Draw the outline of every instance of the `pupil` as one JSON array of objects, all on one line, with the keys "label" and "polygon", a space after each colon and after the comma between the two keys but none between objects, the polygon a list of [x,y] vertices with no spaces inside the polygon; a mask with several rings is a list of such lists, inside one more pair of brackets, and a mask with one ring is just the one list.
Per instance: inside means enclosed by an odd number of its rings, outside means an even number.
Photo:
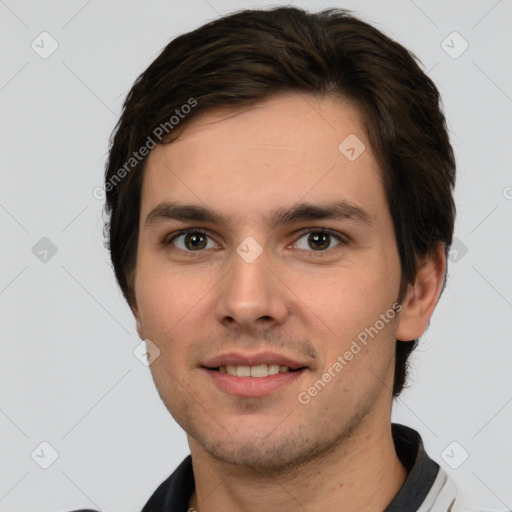
[{"label": "pupil", "polygon": [[329,236],[331,235],[324,233],[311,233],[309,237],[309,241],[312,248],[320,249],[324,249],[328,247],[329,245]]},{"label": "pupil", "polygon": [[195,233],[197,234],[187,234],[185,238],[185,244],[189,249],[193,249],[204,248],[206,244],[205,242],[205,238],[203,235],[199,234]]}]

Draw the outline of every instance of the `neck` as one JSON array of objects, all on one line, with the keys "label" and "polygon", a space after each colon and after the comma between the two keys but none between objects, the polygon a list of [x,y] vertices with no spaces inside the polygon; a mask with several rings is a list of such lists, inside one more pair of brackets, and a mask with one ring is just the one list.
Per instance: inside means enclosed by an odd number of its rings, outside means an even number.
[{"label": "neck", "polygon": [[312,460],[279,475],[266,475],[261,471],[229,465],[214,459],[189,437],[196,487],[188,506],[200,512],[233,512],[241,510],[248,512],[268,512],[268,510],[289,509],[290,503],[294,503],[296,508],[317,512],[328,510],[353,510],[364,511],[384,510],[402,486],[407,475],[396,454],[392,437],[390,423],[377,425],[369,423],[319,458]]}]

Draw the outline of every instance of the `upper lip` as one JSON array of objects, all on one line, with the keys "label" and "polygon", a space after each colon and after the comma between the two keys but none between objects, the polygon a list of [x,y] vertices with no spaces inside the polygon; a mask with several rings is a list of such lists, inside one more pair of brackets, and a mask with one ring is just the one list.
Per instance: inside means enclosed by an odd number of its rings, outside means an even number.
[{"label": "upper lip", "polygon": [[220,366],[225,366],[229,365],[238,366],[255,366],[263,364],[271,365],[271,364],[289,367],[291,369],[297,369],[308,366],[307,365],[283,355],[271,352],[263,352],[252,354],[244,354],[235,352],[223,353],[203,362],[202,366],[209,368],[216,368]]}]

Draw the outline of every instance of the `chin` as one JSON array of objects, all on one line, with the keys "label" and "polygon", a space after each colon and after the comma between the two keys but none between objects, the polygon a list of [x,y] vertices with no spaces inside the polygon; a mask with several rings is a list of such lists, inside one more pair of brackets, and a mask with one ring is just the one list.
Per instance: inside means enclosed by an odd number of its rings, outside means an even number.
[{"label": "chin", "polygon": [[225,464],[235,466],[250,473],[262,471],[268,476],[276,477],[282,474],[288,473],[291,469],[299,467],[330,452],[337,440],[335,435],[332,440],[324,434],[323,436],[307,435],[307,429],[301,428],[295,423],[293,432],[283,430],[257,436],[253,431],[243,436],[233,437],[224,432],[223,439],[213,439],[204,432],[197,432],[192,436],[197,444],[213,459]]}]

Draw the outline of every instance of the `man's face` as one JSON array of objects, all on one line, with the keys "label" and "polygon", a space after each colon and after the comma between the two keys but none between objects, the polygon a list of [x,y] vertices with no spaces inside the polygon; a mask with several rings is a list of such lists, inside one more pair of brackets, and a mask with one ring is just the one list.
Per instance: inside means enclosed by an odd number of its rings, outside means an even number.
[{"label": "man's face", "polygon": [[[378,169],[356,107],[339,99],[290,94],[271,98],[251,108],[213,111],[194,118],[175,142],[155,148],[148,157],[143,186],[135,284],[137,326],[140,336],[153,342],[161,352],[151,366],[154,381],[167,408],[189,436],[191,449],[227,462],[256,467],[277,468],[324,453],[339,445],[357,426],[375,424],[389,416],[393,378],[396,321],[383,321],[399,294],[400,266],[392,222]],[[303,369],[261,377],[224,374],[224,366],[274,364],[257,368],[253,373],[273,371],[280,360]],[[285,215],[303,203],[319,208],[342,202],[357,208],[345,208],[340,216],[321,218],[310,209],[299,209],[294,216]],[[223,219],[199,218],[191,209],[161,208],[148,217],[163,202],[211,210]],[[330,369],[330,375],[311,392],[307,391]],[[367,328],[367,338],[365,345],[357,338]],[[247,371],[238,367],[234,371],[242,375]],[[367,148],[354,160],[363,146]],[[344,355],[352,349],[353,357]]]}]

